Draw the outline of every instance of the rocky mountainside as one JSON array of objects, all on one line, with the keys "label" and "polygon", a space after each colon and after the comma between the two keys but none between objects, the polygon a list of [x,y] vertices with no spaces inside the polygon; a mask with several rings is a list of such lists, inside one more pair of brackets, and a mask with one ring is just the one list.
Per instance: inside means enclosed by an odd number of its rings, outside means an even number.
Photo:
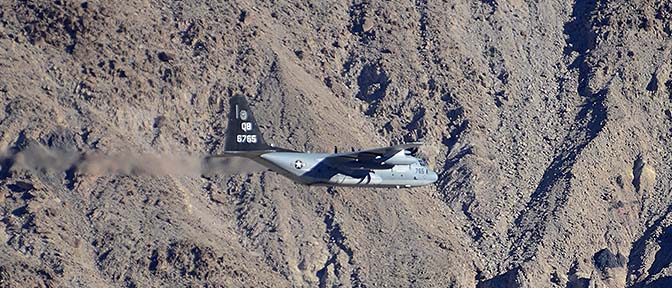
[{"label": "rocky mountainside", "polygon": [[[672,3],[662,0],[522,1],[518,0],[430,1],[317,1],[312,3],[137,0],[121,1],[63,1],[21,0],[0,2],[0,268],[0,287],[112,286],[343,287],[672,287]],[[202,174],[197,161],[201,156],[222,152],[229,98],[235,94],[247,95],[268,143],[308,151],[374,147],[423,138],[427,145],[421,149],[440,176],[436,185],[413,189],[383,189],[306,187],[244,163],[232,162]]]}]

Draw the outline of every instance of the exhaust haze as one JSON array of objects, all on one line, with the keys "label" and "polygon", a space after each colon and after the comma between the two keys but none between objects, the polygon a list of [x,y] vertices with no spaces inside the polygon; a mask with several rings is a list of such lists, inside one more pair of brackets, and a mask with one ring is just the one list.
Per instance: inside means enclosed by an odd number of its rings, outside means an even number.
[{"label": "exhaust haze", "polygon": [[[11,169],[15,170],[20,169],[36,171],[64,172],[74,168],[78,173],[93,176],[118,175],[141,176],[182,176],[197,177],[204,175],[249,173],[264,171],[264,167],[248,159],[238,157],[212,158],[197,155],[181,154],[127,153],[120,152],[113,154],[106,154],[97,152],[87,153],[50,148],[35,143],[19,151],[6,151],[0,154],[2,159],[5,166],[11,165]],[[2,167],[3,171],[10,167]]]}]

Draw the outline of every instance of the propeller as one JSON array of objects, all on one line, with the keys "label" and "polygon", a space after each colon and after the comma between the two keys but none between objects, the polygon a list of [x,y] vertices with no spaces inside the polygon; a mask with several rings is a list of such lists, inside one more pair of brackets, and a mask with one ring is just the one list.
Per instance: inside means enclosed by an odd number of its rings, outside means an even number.
[{"label": "propeller", "polygon": [[369,184],[370,183],[372,178],[370,173],[367,173],[365,176],[361,177],[358,183],[359,184],[363,183],[365,180],[366,182],[364,183]]}]

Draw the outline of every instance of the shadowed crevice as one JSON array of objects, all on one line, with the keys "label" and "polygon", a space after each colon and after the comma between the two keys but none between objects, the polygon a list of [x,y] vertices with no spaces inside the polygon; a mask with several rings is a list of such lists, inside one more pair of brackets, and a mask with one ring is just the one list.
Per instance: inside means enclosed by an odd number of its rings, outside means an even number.
[{"label": "shadowed crevice", "polygon": [[[655,287],[653,282],[664,283],[657,280],[651,281],[651,277],[661,272],[666,267],[672,265],[672,226],[661,228],[663,222],[672,212],[672,206],[669,206],[666,212],[649,227],[644,232],[637,240],[633,242],[628,258],[627,267],[628,271],[627,278],[627,284],[631,287]],[[645,271],[646,260],[648,248],[654,238],[656,240],[654,245],[658,245],[659,249],[656,253],[650,267],[646,271],[647,275],[644,279],[637,281]],[[667,286],[656,286],[659,287],[669,287]]]},{"label": "shadowed crevice", "polygon": [[548,223],[567,202],[570,190],[571,171],[578,157],[586,146],[599,135],[606,123],[608,115],[605,100],[608,93],[607,88],[594,93],[589,88],[591,66],[586,60],[596,41],[596,34],[594,30],[593,15],[598,5],[598,1],[575,1],[573,12],[573,20],[567,23],[564,32],[568,35],[567,46],[564,53],[571,54],[574,50],[580,54],[568,68],[578,70],[579,76],[577,92],[584,100],[571,128],[561,144],[558,152],[544,172],[543,176],[530,198],[525,208],[516,219],[514,227],[509,236],[514,239],[509,253],[514,261],[529,261],[536,253],[538,244],[541,240],[547,228]]},{"label": "shadowed crevice", "polygon": [[359,99],[364,101],[369,104],[369,107],[365,113],[367,115],[373,115],[376,111],[378,104],[383,97],[385,97],[387,89],[391,81],[382,66],[378,64],[365,64],[357,78],[357,83],[359,90],[356,96]]},{"label": "shadowed crevice", "polygon": [[478,288],[488,288],[509,287],[518,287],[516,280],[517,276],[520,271],[520,267],[516,267],[502,274],[496,276],[490,279],[480,282],[475,286]]},{"label": "shadowed crevice", "polygon": [[[340,252],[344,252],[348,258],[348,264],[353,265],[353,250],[345,244],[346,237],[341,229],[340,224],[336,223],[334,218],[335,214],[333,205],[331,205],[328,212],[324,215],[324,222],[326,226],[326,234],[329,235],[329,242],[327,243],[330,253],[329,257],[323,266],[323,268],[317,271],[316,275],[319,280],[318,287],[327,287],[327,273],[329,265],[333,265],[335,276],[339,279],[343,271],[343,267],[337,258]],[[353,270],[349,278],[358,280],[359,276],[356,269]]]}]

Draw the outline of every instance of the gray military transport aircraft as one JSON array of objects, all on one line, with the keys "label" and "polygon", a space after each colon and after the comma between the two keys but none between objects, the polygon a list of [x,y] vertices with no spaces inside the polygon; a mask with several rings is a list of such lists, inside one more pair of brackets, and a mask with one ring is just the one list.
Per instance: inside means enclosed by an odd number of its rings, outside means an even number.
[{"label": "gray military transport aircraft", "polygon": [[434,183],[438,177],[436,173],[429,168],[425,160],[413,156],[422,142],[409,143],[388,147],[341,153],[304,153],[267,145],[263,139],[248,103],[244,96],[236,95],[230,99],[231,108],[227,130],[224,154],[211,157],[229,157],[234,156],[248,158],[263,165],[273,171],[287,177],[296,182],[307,185],[346,186],[411,187]]}]

